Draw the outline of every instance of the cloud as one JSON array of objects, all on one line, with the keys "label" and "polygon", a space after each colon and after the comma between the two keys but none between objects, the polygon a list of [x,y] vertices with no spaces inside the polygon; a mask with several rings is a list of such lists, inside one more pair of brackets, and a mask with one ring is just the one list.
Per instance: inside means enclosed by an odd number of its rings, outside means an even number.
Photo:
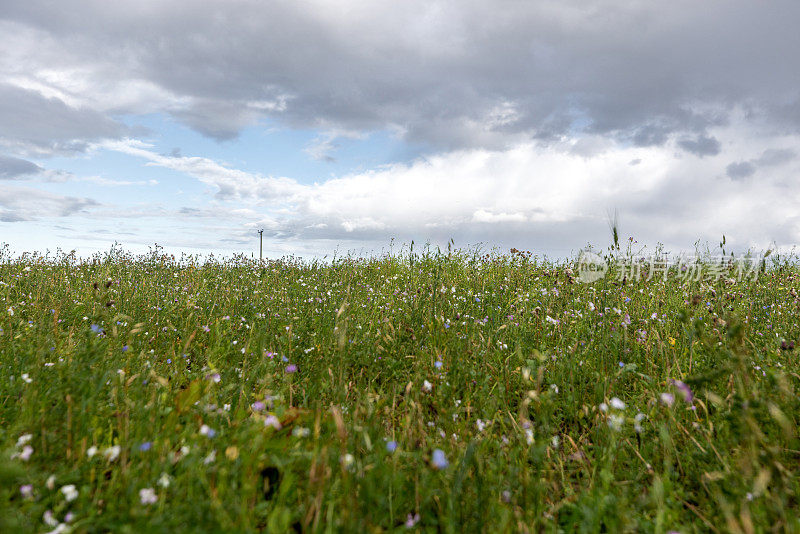
[{"label": "cloud", "polygon": [[727,175],[734,180],[747,178],[755,174],[757,170],[761,168],[781,166],[794,160],[797,156],[796,152],[792,149],[766,149],[759,157],[746,161],[735,162],[728,165],[726,169]]},{"label": "cloud", "polygon": [[726,174],[734,180],[739,179],[747,178],[756,173],[756,167],[753,163],[745,161],[746,162],[731,163],[726,168]]},{"label": "cloud", "polygon": [[693,139],[682,139],[678,141],[678,145],[685,150],[699,157],[710,156],[714,156],[720,153],[721,147],[719,141],[715,138],[704,135],[699,135]]},{"label": "cloud", "polygon": [[266,200],[274,198],[290,197],[300,188],[295,181],[287,178],[276,178],[234,169],[208,158],[165,155],[154,152],[151,145],[139,141],[127,139],[122,141],[108,141],[95,146],[143,158],[148,161],[147,165],[167,168],[184,173],[215,189],[216,197],[221,200],[239,200],[258,198]]},{"label": "cloud", "polygon": [[[727,166],[721,158],[688,158],[674,152],[674,146],[637,147],[620,141],[608,145],[602,135],[544,145],[533,141],[498,150],[466,149],[441,153],[364,172],[353,173],[308,185],[289,178],[275,178],[238,170],[206,158],[162,156],[139,142],[110,143],[105,146],[143,158],[150,165],[158,165],[192,176],[216,190],[214,206],[184,208],[181,215],[240,224],[248,232],[261,227],[272,243],[291,243],[311,250],[328,251],[336,244],[366,248],[384,245],[390,240],[444,243],[453,237],[459,245],[486,242],[566,255],[589,243],[607,243],[607,212],[618,209],[624,231],[652,244],[659,242],[685,250],[699,238],[716,240],[724,233],[741,248],[770,241],[795,242],[800,238],[800,220],[794,207],[800,199],[791,181],[796,170],[784,149],[766,147],[777,140],[748,129],[746,122],[739,121],[711,130],[710,135],[750,161],[786,161],[757,182],[727,180],[725,174],[747,174],[747,167]],[[800,141],[800,136],[778,138],[779,146],[789,146]],[[575,147],[597,145],[605,148],[588,152]],[[242,233],[242,243],[253,239]],[[239,231],[230,227],[228,236]]]},{"label": "cloud", "polygon": [[48,98],[36,92],[0,83],[0,146],[23,155],[47,156],[57,154],[67,154],[84,151],[92,141],[121,136],[128,129],[102,114],[87,108],[74,108],[55,97]]},{"label": "cloud", "polygon": [[112,114],[163,111],[213,139],[233,139],[242,128],[269,116],[297,129],[390,130],[434,152],[466,148],[501,149],[534,139],[549,140],[577,133],[599,134],[643,146],[660,146],[679,138],[679,147],[703,157],[719,152],[707,130],[725,124],[735,106],[747,106],[753,118],[784,132],[800,131],[800,100],[797,95],[794,57],[781,51],[800,49],[800,38],[792,22],[800,16],[800,3],[781,0],[770,10],[746,0],[670,3],[566,0],[435,3],[425,2],[237,2],[209,0],[201,11],[190,1],[128,3],[27,0],[9,0],[0,9],[0,17],[10,37],[0,48],[0,78],[82,109],[80,135],[43,139],[36,135],[36,145],[80,148],[71,140],[119,135]]},{"label": "cloud", "polygon": [[39,219],[57,217],[67,217],[81,213],[88,213],[88,209],[100,206],[98,202],[92,199],[60,195],[32,188],[14,187],[0,188],[0,221],[7,222],[33,221]]},{"label": "cloud", "polygon": [[39,166],[31,162],[22,159],[0,155],[0,180],[7,180],[16,179],[40,172],[44,170]]},{"label": "cloud", "polygon": [[798,156],[794,149],[768,149],[763,152],[761,156],[754,161],[755,164],[760,167],[775,166],[781,165],[792,161]]},{"label": "cloud", "polygon": [[[607,209],[619,208],[624,226],[645,239],[684,244],[718,232],[739,233],[741,240],[798,239],[796,172],[800,113],[794,50],[800,48],[800,2],[777,0],[771,10],[747,0],[653,2],[606,0],[408,2],[263,2],[208,0],[201,10],[190,0],[136,2],[6,0],[0,8],[0,104],[0,146],[4,179],[36,176],[37,180],[120,185],[134,182],[94,176],[80,178],[60,171],[28,171],[27,160],[54,155],[75,156],[95,147],[141,158],[145,165],[185,174],[204,184],[214,197],[183,212],[159,205],[126,206],[125,216],[156,220],[163,216],[188,228],[199,218],[232,242],[246,243],[251,229],[263,226],[276,246],[314,251],[338,242],[359,246],[407,238],[508,243],[514,246],[562,251],[605,239]],[[124,122],[149,114],[165,115],[228,147],[244,128],[265,124],[313,132],[317,137],[306,148],[310,158],[333,161],[340,141],[376,131],[391,132],[420,158],[344,175],[316,184],[239,169],[179,141],[184,150],[162,155]],[[2,217],[8,220],[79,214],[106,221],[123,211],[85,198],[2,188]],[[221,238],[197,233],[193,243],[219,244]]]}]

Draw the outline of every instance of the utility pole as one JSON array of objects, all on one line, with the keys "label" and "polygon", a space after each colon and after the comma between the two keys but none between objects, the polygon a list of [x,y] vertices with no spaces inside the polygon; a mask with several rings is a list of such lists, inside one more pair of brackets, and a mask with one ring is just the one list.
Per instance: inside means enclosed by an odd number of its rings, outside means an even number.
[{"label": "utility pole", "polygon": [[261,263],[263,260],[263,228],[258,231],[260,239],[259,252],[259,259]]}]

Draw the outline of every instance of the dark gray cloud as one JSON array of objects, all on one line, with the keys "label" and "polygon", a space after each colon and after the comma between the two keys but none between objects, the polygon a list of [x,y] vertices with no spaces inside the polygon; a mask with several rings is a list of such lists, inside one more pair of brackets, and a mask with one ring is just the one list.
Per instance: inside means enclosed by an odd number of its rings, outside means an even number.
[{"label": "dark gray cloud", "polygon": [[726,168],[727,175],[734,180],[747,178],[755,174],[760,168],[781,166],[794,160],[797,156],[796,152],[791,149],[767,149],[759,157],[746,161],[736,162],[729,164]]},{"label": "dark gray cloud", "polygon": [[678,145],[685,150],[699,157],[719,155],[721,148],[719,141],[716,138],[704,135],[699,135],[693,139],[689,139],[685,138],[678,141]]},{"label": "dark gray cloud", "polygon": [[[289,126],[359,131],[397,127],[409,140],[437,150],[471,147],[499,148],[527,138],[548,139],[580,131],[613,136],[640,146],[661,145],[674,138],[684,150],[703,156],[720,151],[707,129],[726,122],[732,109],[743,106],[754,119],[773,123],[776,129],[800,131],[800,105],[797,93],[800,75],[795,55],[786,51],[800,49],[795,23],[800,17],[800,2],[778,0],[767,9],[748,0],[667,3],[571,0],[434,3],[420,1],[375,3],[255,2],[207,1],[201,10],[190,0],[137,4],[95,1],[7,0],[0,8],[0,19],[40,32],[61,48],[35,57],[42,68],[86,68],[97,79],[97,90],[113,91],[114,83],[143,80],[175,97],[150,107],[171,112],[178,120],[215,139],[229,139],[261,117],[276,117]],[[35,143],[68,146],[74,140],[119,134],[118,125],[107,117],[82,113],[77,135],[43,140],[29,132]],[[122,103],[114,112],[129,112]],[[21,95],[8,100],[15,107]]]},{"label": "dark gray cloud", "polygon": [[43,171],[44,169],[32,162],[19,158],[4,156],[0,153],[0,180],[12,180],[28,176]]},{"label": "dark gray cloud", "polygon": [[0,79],[0,145],[21,154],[50,155],[58,153],[71,153],[84,151],[90,142],[105,138],[113,138],[121,136],[128,131],[125,127],[102,113],[89,109],[74,108],[57,98],[46,98],[39,93],[5,84]]},{"label": "dark gray cloud", "polygon": [[762,167],[781,165],[792,161],[797,157],[797,153],[791,149],[768,149],[758,158],[754,162],[757,166]]},{"label": "dark gray cloud", "polygon": [[726,168],[726,174],[731,178],[735,180],[747,178],[756,173],[756,166],[752,163],[748,161],[744,161],[742,162],[737,162],[729,164]]}]

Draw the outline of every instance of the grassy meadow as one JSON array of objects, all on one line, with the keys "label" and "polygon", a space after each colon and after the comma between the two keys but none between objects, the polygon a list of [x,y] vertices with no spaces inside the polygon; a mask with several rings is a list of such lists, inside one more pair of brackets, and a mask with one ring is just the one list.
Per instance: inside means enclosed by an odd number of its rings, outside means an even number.
[{"label": "grassy meadow", "polygon": [[4,248],[0,258],[0,532],[402,532],[739,532],[800,531],[800,478],[798,326],[800,271],[793,261],[771,256],[745,277],[728,265],[709,278],[690,279],[677,267],[664,276],[620,277],[623,253],[612,249],[607,255],[612,270],[594,283],[579,283],[576,262],[551,262],[526,252],[442,251],[430,248],[370,258],[341,257],[326,261],[174,258],[159,251],[136,257],[117,250],[84,261],[69,255],[12,255]]}]

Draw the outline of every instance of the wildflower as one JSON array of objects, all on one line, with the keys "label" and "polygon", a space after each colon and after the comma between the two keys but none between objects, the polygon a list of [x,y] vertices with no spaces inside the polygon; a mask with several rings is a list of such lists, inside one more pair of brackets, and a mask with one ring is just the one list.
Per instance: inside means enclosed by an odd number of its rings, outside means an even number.
[{"label": "wildflower", "polygon": [[12,307],[9,307],[7,310],[8,315],[10,316],[14,316],[14,311]]},{"label": "wildflower", "polygon": [[349,469],[353,464],[355,460],[352,454],[348,453],[345,454],[340,457],[340,461],[345,469]]},{"label": "wildflower", "polygon": [[92,324],[90,328],[91,328],[92,332],[96,333],[100,333],[102,332],[102,328],[98,325],[96,324]]},{"label": "wildflower", "polygon": [[264,402],[260,401],[255,401],[251,406],[251,407],[254,411],[259,412],[265,409],[266,406]]},{"label": "wildflower", "polygon": [[558,435],[554,435],[551,440],[551,444],[554,449],[558,449],[560,445],[560,438]]},{"label": "wildflower", "polygon": [[22,434],[18,439],[16,445],[18,447],[22,446],[30,442],[32,438],[32,434]]},{"label": "wildflower", "polygon": [[624,422],[624,418],[617,414],[611,414],[608,419],[608,424],[611,429],[615,431],[620,431]]},{"label": "wildflower", "polygon": [[675,398],[673,394],[668,392],[664,392],[660,394],[660,401],[667,406],[670,407],[673,405]]},{"label": "wildflower", "polygon": [[427,392],[430,392],[432,389],[433,385],[428,380],[424,380],[423,385],[423,390]]},{"label": "wildflower", "polygon": [[620,410],[624,410],[626,406],[624,402],[617,397],[613,397],[610,401],[610,405],[615,409]]},{"label": "wildflower", "polygon": [[22,498],[28,499],[32,498],[33,494],[33,486],[30,484],[26,484],[21,486],[20,486],[19,490],[21,495],[24,497]]},{"label": "wildflower", "polygon": [[46,533],[47,534],[65,534],[71,531],[70,527],[63,523],[58,523],[56,527],[52,530]]},{"label": "wildflower", "polygon": [[550,390],[555,394],[557,394],[559,393],[559,389],[557,385],[555,384],[551,384],[550,386]]},{"label": "wildflower", "polygon": [[693,403],[693,393],[689,386],[682,381],[678,380],[671,379],[671,383],[681,392],[684,398],[685,402],[689,403]]},{"label": "wildflower", "polygon": [[162,473],[157,483],[160,487],[164,488],[168,488],[171,482],[170,476],[167,473],[163,472]]},{"label": "wildflower", "polygon": [[35,450],[29,445],[25,445],[22,450],[22,451],[14,455],[13,457],[16,457],[23,461],[28,461]]},{"label": "wildflower", "polygon": [[153,488],[144,488],[139,490],[139,495],[141,504],[148,505],[156,503],[158,499],[156,492]]},{"label": "wildflower", "polygon": [[55,519],[51,510],[47,510],[43,515],[42,519],[45,524],[51,527],[55,527],[59,524],[57,520]]},{"label": "wildflower", "polygon": [[221,381],[221,377],[219,373],[217,372],[213,372],[215,373],[207,374],[206,379],[211,381],[215,383],[219,383]]},{"label": "wildflower", "polygon": [[121,350],[123,351],[121,352],[127,352],[129,348],[128,345],[123,345]]},{"label": "wildflower", "polygon": [[433,451],[431,463],[434,468],[439,469],[445,469],[449,465],[444,452],[440,449],[436,449]]},{"label": "wildflower", "polygon": [[437,360],[434,364],[434,365],[436,368],[437,369],[441,369],[443,365],[443,363],[441,360]]},{"label": "wildflower", "polygon": [[139,447],[139,450],[143,452],[149,451],[152,447],[152,442],[148,442],[150,441],[142,443]]},{"label": "wildflower", "polygon": [[604,413],[608,411],[608,405],[604,402],[599,405],[599,407],[600,411],[604,412]]},{"label": "wildflower", "polygon": [[310,435],[310,431],[308,428],[302,427],[295,427],[292,432],[292,435],[296,437],[301,438],[306,437]]},{"label": "wildflower", "polygon": [[55,481],[55,477],[54,475],[50,475],[46,481],[46,486],[49,490],[53,490],[54,488]]},{"label": "wildflower", "polygon": [[216,449],[214,449],[204,458],[203,463],[205,466],[214,462],[216,458]]},{"label": "wildflower", "polygon": [[22,373],[21,376],[22,380],[26,383],[31,383],[32,381],[32,379],[30,378],[28,373]]},{"label": "wildflower", "polygon": [[646,417],[646,415],[640,412],[634,417],[634,429],[637,433],[641,433],[643,430],[641,423]]},{"label": "wildflower", "polygon": [[414,514],[413,516],[409,513],[406,520],[405,525],[406,528],[409,529],[413,528],[420,519],[420,518],[419,514]]},{"label": "wildflower", "polygon": [[278,418],[274,415],[270,414],[265,418],[264,422],[265,426],[272,426],[274,429],[279,430],[283,427],[282,426]]},{"label": "wildflower", "polygon": [[398,445],[396,441],[392,440],[391,440],[386,443],[386,448],[389,453],[392,453],[397,449]]},{"label": "wildflower", "polygon": [[547,322],[554,325],[558,325],[559,323],[559,321],[558,320],[553,318],[548,315],[547,314],[545,318]]},{"label": "wildflower", "polygon": [[88,458],[92,458],[93,456],[97,454],[98,450],[96,446],[91,446],[86,452]]},{"label": "wildflower", "polygon": [[216,431],[211,428],[207,425],[203,424],[200,429],[200,434],[208,437],[211,438],[215,437],[216,433]]},{"label": "wildflower", "polygon": [[485,430],[486,423],[485,423],[480,419],[479,418],[476,422],[476,426],[478,430],[478,432],[483,432],[484,428]]},{"label": "wildflower", "polygon": [[288,374],[294,373],[298,371],[298,367],[294,364],[290,364],[286,367],[285,372]]},{"label": "wildflower", "polygon": [[60,490],[64,496],[66,501],[70,502],[74,500],[78,497],[79,493],[74,485],[70,484],[63,486]]},{"label": "wildflower", "polygon": [[534,434],[532,429],[528,427],[525,431],[526,441],[528,445],[532,445],[534,442]]},{"label": "wildflower", "polygon": [[115,461],[118,457],[121,451],[121,447],[118,445],[106,448],[103,453],[110,463],[111,462]]}]

